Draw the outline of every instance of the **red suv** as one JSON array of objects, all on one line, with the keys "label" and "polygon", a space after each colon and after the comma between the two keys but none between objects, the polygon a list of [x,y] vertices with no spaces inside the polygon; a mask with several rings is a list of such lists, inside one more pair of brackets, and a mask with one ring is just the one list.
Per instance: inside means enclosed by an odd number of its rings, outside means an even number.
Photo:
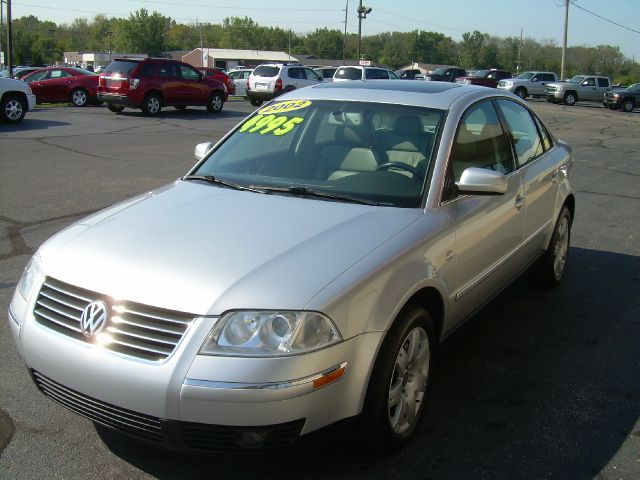
[{"label": "red suv", "polygon": [[204,76],[190,65],[179,61],[159,58],[131,59],[127,58],[117,58],[99,75],[98,100],[106,103],[111,112],[121,112],[125,107],[140,108],[147,115],[159,114],[163,106],[172,106],[182,110],[188,106],[206,106],[211,113],[219,113],[228,97],[227,89],[222,82]]},{"label": "red suv", "polygon": [[208,77],[213,78],[224,83],[227,89],[228,95],[235,96],[235,83],[224,70],[216,67],[197,67],[197,70],[201,72],[204,76]]}]

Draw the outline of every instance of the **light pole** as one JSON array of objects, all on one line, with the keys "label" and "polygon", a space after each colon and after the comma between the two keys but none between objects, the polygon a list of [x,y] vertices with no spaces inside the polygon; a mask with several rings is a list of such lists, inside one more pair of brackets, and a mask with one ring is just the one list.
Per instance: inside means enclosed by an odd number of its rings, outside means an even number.
[{"label": "light pole", "polygon": [[48,31],[50,34],[50,66],[53,66],[54,62],[54,58],[53,41],[53,35],[56,30],[54,29],[49,29]]},{"label": "light pole", "polygon": [[366,18],[366,15],[372,11],[372,7],[364,7],[362,4],[362,0],[360,0],[358,10],[357,8],[359,22],[358,31],[358,37],[357,58],[358,62],[360,61],[361,51],[361,31],[362,19]]},{"label": "light pole", "polygon": [[108,31],[106,32],[105,32],[109,39],[109,60],[111,63],[112,57],[112,37],[113,33],[112,31]]}]

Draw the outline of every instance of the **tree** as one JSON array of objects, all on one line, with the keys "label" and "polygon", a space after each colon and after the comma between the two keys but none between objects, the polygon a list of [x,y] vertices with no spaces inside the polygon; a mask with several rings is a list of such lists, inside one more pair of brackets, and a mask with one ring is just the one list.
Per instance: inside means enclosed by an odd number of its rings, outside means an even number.
[{"label": "tree", "polygon": [[128,52],[135,53],[145,53],[152,56],[159,56],[164,50],[164,39],[163,35],[167,32],[170,21],[170,19],[154,11],[151,15],[143,8],[131,14],[127,20],[121,23],[121,35],[123,45]]}]

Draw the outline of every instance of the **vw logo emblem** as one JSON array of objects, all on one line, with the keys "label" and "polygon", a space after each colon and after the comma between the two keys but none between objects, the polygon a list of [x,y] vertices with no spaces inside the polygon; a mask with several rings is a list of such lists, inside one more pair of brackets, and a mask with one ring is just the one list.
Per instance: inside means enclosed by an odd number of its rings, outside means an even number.
[{"label": "vw logo emblem", "polygon": [[80,325],[83,335],[87,337],[93,337],[105,327],[108,315],[108,306],[102,301],[94,301],[87,305],[83,311],[81,316]]}]

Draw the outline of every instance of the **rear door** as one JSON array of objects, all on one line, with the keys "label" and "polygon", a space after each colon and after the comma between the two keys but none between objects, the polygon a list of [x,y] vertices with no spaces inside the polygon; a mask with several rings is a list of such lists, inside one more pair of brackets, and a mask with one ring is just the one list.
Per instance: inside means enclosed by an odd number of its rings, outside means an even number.
[{"label": "rear door", "polygon": [[159,74],[162,84],[162,90],[165,104],[171,105],[176,104],[187,104],[185,91],[186,89],[184,85],[178,64],[170,62],[165,62],[160,64]]},{"label": "rear door", "polygon": [[44,70],[42,71],[33,73],[27,76],[24,81],[28,83],[33,93],[36,97],[38,103],[41,103],[51,101],[45,89],[45,85],[43,82],[47,77],[48,71]]},{"label": "rear door", "polygon": [[542,124],[528,109],[513,101],[505,99],[501,99],[496,102],[513,145],[518,168],[521,174],[524,187],[524,250],[529,257],[534,257],[544,248],[544,244],[552,227],[555,205],[558,194],[559,164],[556,152],[552,151],[552,145],[550,136]]}]

